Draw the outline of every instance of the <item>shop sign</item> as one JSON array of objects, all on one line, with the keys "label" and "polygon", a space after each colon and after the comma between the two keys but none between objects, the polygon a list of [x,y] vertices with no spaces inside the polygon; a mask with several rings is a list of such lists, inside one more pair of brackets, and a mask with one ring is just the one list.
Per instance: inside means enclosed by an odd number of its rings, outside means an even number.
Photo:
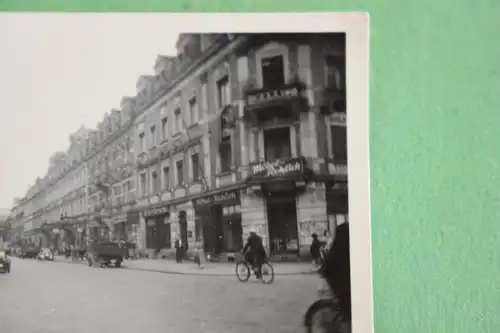
[{"label": "shop sign", "polygon": [[271,162],[266,161],[251,165],[251,172],[253,177],[264,178],[270,178],[288,176],[297,175],[303,173],[303,164],[301,160],[297,159],[293,159],[289,160],[278,160]]},{"label": "shop sign", "polygon": [[249,92],[247,99],[247,104],[252,106],[258,104],[270,102],[278,100],[282,100],[291,98],[298,97],[300,93],[298,87],[283,87],[285,88],[280,88],[262,91],[254,92]]},{"label": "shop sign", "polygon": [[156,207],[151,209],[145,210],[143,213],[144,217],[149,217],[159,215],[169,214],[169,206],[159,206],[161,207]]},{"label": "shop sign", "polygon": [[197,199],[194,200],[194,205],[197,206],[207,205],[214,204],[219,204],[228,201],[235,201],[239,200],[239,190],[233,190],[229,191],[226,191],[201,198]]}]

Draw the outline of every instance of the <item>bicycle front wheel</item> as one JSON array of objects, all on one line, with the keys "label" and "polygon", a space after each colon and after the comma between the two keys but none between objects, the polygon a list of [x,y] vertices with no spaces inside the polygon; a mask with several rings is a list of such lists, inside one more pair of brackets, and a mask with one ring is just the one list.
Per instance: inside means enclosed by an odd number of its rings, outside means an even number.
[{"label": "bicycle front wheel", "polygon": [[263,263],[261,270],[261,279],[263,283],[267,284],[271,284],[274,280],[274,270],[272,264],[269,262],[267,261]]},{"label": "bicycle front wheel", "polygon": [[247,263],[243,262],[238,262],[236,265],[236,275],[239,281],[242,282],[246,282],[249,280],[251,273],[250,268]]}]

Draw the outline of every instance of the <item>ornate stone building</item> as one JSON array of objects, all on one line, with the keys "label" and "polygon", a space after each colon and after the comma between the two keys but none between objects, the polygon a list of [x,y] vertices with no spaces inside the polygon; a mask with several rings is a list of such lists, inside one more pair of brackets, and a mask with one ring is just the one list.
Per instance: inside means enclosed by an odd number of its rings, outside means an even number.
[{"label": "ornate stone building", "polygon": [[183,34],[178,38],[178,57],[158,57],[155,76],[141,78],[138,101],[143,110],[135,120],[135,150],[137,154],[137,179],[138,201],[137,209],[141,210],[141,246],[152,252],[171,253],[175,238],[179,238],[192,249],[196,238],[203,238],[206,251],[221,253],[239,252],[250,229],[257,229],[271,253],[281,256],[307,254],[313,232],[320,233],[347,219],[347,165],[345,85],[345,35],[269,34],[218,35]]},{"label": "ornate stone building", "polygon": [[[250,230],[255,229],[263,238],[266,246],[272,255],[297,257],[308,253],[312,233],[322,233],[347,219],[347,157],[345,67],[345,35],[338,34],[180,34],[175,57],[157,56],[153,75],[142,75],[137,82],[137,96],[122,99],[121,109],[107,114],[95,130],[86,130],[72,136],[69,151],[53,155],[47,176],[37,181],[20,202],[18,210],[23,211],[26,230],[68,229],[81,240],[80,230],[89,237],[136,240],[138,247],[153,253],[171,254],[176,237],[192,248],[197,238],[202,238],[206,251],[229,254],[239,252]],[[53,232],[40,233],[54,238]]]}]

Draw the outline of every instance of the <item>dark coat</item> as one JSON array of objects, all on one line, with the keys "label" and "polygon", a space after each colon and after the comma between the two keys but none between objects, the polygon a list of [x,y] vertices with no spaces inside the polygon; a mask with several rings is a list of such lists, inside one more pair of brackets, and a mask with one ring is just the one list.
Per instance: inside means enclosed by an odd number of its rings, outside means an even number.
[{"label": "dark coat", "polygon": [[255,234],[249,236],[243,250],[243,252],[248,252],[246,251],[250,250],[250,254],[254,256],[265,256],[266,253],[263,245],[263,241],[261,237]]},{"label": "dark coat", "polygon": [[338,298],[344,311],[350,315],[351,294],[350,275],[350,255],[349,224],[345,223],[337,227],[336,230],[335,239],[330,250],[325,254],[324,265],[322,274]]},{"label": "dark coat", "polygon": [[310,248],[310,251],[311,257],[315,259],[320,257],[320,253],[322,244],[317,238],[314,238]]}]

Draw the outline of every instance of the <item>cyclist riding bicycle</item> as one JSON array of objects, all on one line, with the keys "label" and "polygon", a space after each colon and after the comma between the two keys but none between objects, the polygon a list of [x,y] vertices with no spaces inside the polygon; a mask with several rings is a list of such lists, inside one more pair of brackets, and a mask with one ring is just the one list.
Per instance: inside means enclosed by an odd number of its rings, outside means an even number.
[{"label": "cyclist riding bicycle", "polygon": [[262,237],[258,236],[255,230],[251,230],[250,234],[244,247],[242,251],[245,255],[245,260],[253,267],[254,267],[257,278],[261,278],[261,269],[267,255],[263,244]]}]

